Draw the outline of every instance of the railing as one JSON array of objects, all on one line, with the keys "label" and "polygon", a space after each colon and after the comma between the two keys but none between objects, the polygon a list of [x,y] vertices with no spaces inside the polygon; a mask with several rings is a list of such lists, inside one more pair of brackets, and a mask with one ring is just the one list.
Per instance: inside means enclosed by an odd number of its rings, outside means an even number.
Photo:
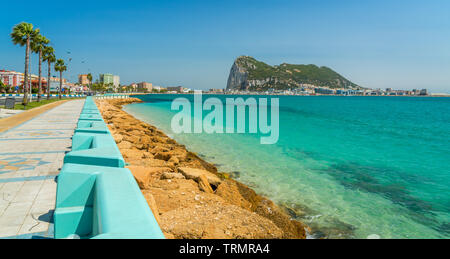
[{"label": "railing", "polygon": [[[21,94],[0,94],[0,97],[22,97],[25,95]],[[68,94],[70,95],[61,95],[62,97],[67,98],[78,98],[87,97],[84,95],[74,95]],[[58,95],[56,94],[51,94],[50,97],[58,97]],[[46,98],[47,96],[47,94],[42,94],[41,96],[42,98]],[[28,95],[32,97],[36,97],[39,95],[35,94],[31,94],[33,95]]]},{"label": "railing", "polygon": [[126,99],[130,97],[130,95],[128,94],[106,94],[102,95],[97,95],[93,97],[96,99]]},{"label": "railing", "polygon": [[164,239],[164,236],[153,214],[141,192],[131,172],[125,168],[125,162],[92,97],[87,97],[72,142],[72,151],[65,156],[64,165],[58,177],[56,208],[54,217],[55,229],[55,238],[66,238],[74,235],[84,239],[109,239],[113,238],[122,239]]}]

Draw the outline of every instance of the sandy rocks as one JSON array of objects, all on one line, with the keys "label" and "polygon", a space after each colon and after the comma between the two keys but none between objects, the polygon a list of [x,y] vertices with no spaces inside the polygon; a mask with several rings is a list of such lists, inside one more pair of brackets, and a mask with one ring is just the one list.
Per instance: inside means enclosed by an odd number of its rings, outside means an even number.
[{"label": "sandy rocks", "polygon": [[130,166],[128,167],[127,167],[132,173],[136,180],[136,181],[141,189],[146,189],[149,187],[149,183],[151,178],[152,171],[144,167],[136,166]]},{"label": "sandy rocks", "polygon": [[232,204],[236,205],[254,212],[270,220],[285,233],[283,238],[288,238],[292,239],[297,238],[306,238],[305,225],[299,222],[293,220],[277,206],[273,202],[258,195],[251,189],[245,185],[236,181],[228,180],[219,185],[216,191],[216,194]]},{"label": "sandy rocks", "polygon": [[206,177],[210,185],[219,186],[222,181],[219,177],[212,173],[208,171],[200,169],[183,167],[181,167],[177,170],[181,173],[188,179],[192,179],[198,182],[199,182],[199,178],[203,175]]},{"label": "sandy rocks", "polygon": [[281,209],[276,206],[271,200],[264,199],[255,210],[256,213],[264,217],[269,219],[282,230],[284,231],[283,238],[288,239],[306,239],[306,230],[308,227],[302,223],[294,220],[291,220],[289,216],[281,211]]},{"label": "sandy rocks", "polygon": [[[255,204],[259,203],[259,199],[254,199],[247,200],[247,199],[243,197],[240,191],[243,189],[242,186],[238,185],[237,182],[231,181],[226,181],[221,184],[218,187],[216,191],[216,195],[220,196],[220,197],[234,205],[244,208],[248,210],[252,210],[256,208],[258,206]],[[253,198],[256,198],[256,194],[255,192],[255,197]],[[247,198],[249,198],[248,195]]]},{"label": "sandy rocks", "polygon": [[159,152],[155,154],[154,157],[156,159],[167,161],[169,161],[170,157],[171,159],[171,154],[168,152]]},{"label": "sandy rocks", "polygon": [[153,159],[154,158],[153,154],[152,154],[149,152],[143,152],[143,158],[148,158]]},{"label": "sandy rocks", "polygon": [[269,220],[262,217],[256,214],[235,206],[222,203],[216,203],[205,206],[199,205],[186,208],[181,208],[173,210],[163,214],[160,225],[164,232],[172,234],[177,239],[263,239],[277,239],[282,238],[283,232]]},{"label": "sandy rocks", "polygon": [[134,134],[130,132],[130,136],[127,135],[122,138],[124,139],[122,140],[127,141],[134,144],[135,145],[140,143],[140,139],[139,135]]},{"label": "sandy rocks", "polygon": [[172,156],[168,161],[168,162],[173,164],[174,165],[178,165],[180,163],[179,159],[175,156]]},{"label": "sandy rocks", "polygon": [[123,149],[131,149],[133,146],[133,144],[127,141],[122,141],[117,145],[118,147],[118,148],[122,150]]},{"label": "sandy rocks", "polygon": [[204,192],[213,194],[214,192],[210,185],[208,180],[204,174],[203,174],[199,176],[197,180],[199,185],[199,189]]},{"label": "sandy rocks", "polygon": [[142,159],[144,155],[144,154],[139,151],[140,150],[132,149],[121,149],[122,156],[126,159]]},{"label": "sandy rocks", "polygon": [[149,206],[152,211],[155,218],[158,223],[159,225],[161,221],[160,217],[160,214],[155,200],[153,196],[150,192],[146,191],[143,191],[143,194]]},{"label": "sandy rocks", "polygon": [[172,179],[186,179],[185,176],[179,173],[164,172],[161,176],[162,181],[163,180]]},{"label": "sandy rocks", "polygon": [[116,143],[116,144],[120,144],[122,142],[123,138],[123,136],[119,134],[114,134],[113,137]]},{"label": "sandy rocks", "polygon": [[150,150],[151,153],[156,155],[158,153],[166,153],[170,151],[171,150],[163,146],[159,145],[160,146],[157,146]]},{"label": "sandy rocks", "polygon": [[136,180],[136,181],[141,189],[148,189],[150,186],[150,182],[153,176],[157,174],[162,174],[166,172],[171,172],[171,168],[154,167],[134,166],[129,166],[125,168],[127,168],[131,171]]}]

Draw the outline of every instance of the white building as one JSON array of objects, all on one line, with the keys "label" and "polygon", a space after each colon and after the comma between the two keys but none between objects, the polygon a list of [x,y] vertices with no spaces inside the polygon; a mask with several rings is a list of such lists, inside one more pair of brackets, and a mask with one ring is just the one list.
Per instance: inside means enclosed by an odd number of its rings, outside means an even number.
[{"label": "white building", "polygon": [[113,84],[115,88],[121,87],[120,86],[120,76],[116,75],[114,75],[113,80]]},{"label": "white building", "polygon": [[17,87],[23,84],[24,78],[24,74],[19,72],[13,71],[4,70],[0,70],[0,80],[6,85],[8,85],[13,87]]}]

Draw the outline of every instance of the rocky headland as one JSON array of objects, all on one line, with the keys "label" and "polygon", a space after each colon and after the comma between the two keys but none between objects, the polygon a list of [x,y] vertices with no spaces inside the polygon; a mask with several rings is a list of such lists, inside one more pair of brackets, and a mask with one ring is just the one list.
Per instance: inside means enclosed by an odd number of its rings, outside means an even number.
[{"label": "rocky headland", "polygon": [[305,239],[308,228],[305,224],[292,219],[286,209],[281,208],[268,199],[259,195],[249,187],[231,178],[230,174],[219,172],[216,167],[197,156],[156,128],[133,117],[122,110],[122,106],[130,103],[141,102],[138,98],[121,99],[97,100],[97,104],[122,154],[141,189],[161,228],[166,237],[170,239]]},{"label": "rocky headland", "polygon": [[313,86],[311,85],[333,88],[360,88],[360,87],[328,67],[319,67],[315,65],[300,65],[284,63],[276,66],[272,66],[248,56],[241,56],[236,59],[231,68],[227,85],[227,90],[249,91],[265,91],[269,89],[281,90],[296,89],[306,85]]}]

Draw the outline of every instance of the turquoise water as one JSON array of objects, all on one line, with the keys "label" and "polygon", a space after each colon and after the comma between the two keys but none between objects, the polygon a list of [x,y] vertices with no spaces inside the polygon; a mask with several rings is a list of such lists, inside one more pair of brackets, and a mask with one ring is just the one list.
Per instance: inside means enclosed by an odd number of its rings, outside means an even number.
[{"label": "turquoise water", "polygon": [[[156,126],[194,152],[198,153],[208,161],[216,164],[221,171],[230,172],[238,179],[276,202],[304,212],[293,215],[312,227],[314,237],[345,238],[365,238],[372,234],[384,238],[450,238],[450,98],[368,97],[308,97],[280,96],[280,139],[276,145],[261,145],[259,135],[249,134],[173,134],[170,125],[172,117],[178,111],[170,111],[171,101],[177,95],[148,95],[140,97],[147,103],[127,105],[125,110],[140,119]],[[213,96],[223,100],[233,96]]]}]

